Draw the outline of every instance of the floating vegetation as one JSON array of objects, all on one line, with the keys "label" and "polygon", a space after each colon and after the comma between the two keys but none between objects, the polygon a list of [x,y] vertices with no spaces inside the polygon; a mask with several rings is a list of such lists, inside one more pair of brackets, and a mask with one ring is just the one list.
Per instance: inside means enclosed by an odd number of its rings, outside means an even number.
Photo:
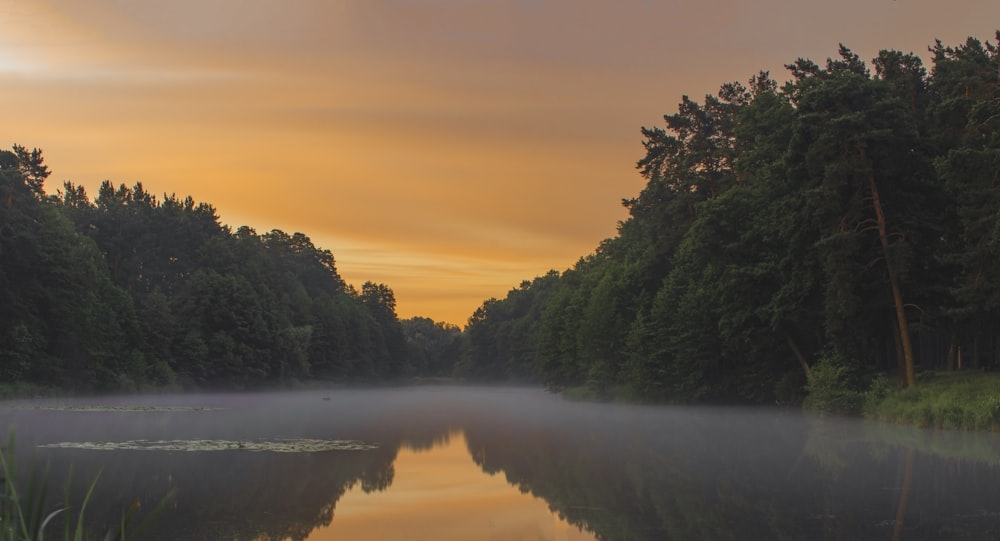
[{"label": "floating vegetation", "polygon": [[123,406],[99,405],[48,405],[44,406],[15,406],[13,409],[51,411],[69,411],[92,412],[176,412],[199,411],[219,411],[224,408],[219,408],[199,406],[131,406],[127,405]]},{"label": "floating vegetation", "polygon": [[303,453],[333,451],[363,451],[377,449],[379,445],[353,440],[287,439],[263,441],[199,440],[145,440],[139,439],[120,442],[63,442],[37,445],[42,448],[84,449],[93,450],[180,451],[230,451],[235,450],[275,452],[280,453]]}]

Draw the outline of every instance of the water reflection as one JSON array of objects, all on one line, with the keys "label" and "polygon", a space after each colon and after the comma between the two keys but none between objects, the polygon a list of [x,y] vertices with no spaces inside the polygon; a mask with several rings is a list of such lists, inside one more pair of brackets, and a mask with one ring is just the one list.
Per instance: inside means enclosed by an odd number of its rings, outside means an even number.
[{"label": "water reflection", "polygon": [[[537,390],[423,388],[388,391],[151,397],[145,403],[176,409],[110,411],[11,409],[0,411],[0,422],[16,429],[20,451],[52,464],[52,494],[59,494],[72,466],[79,501],[86,481],[104,470],[88,515],[102,528],[114,523],[134,496],[151,503],[173,488],[179,496],[151,539],[197,541],[219,540],[420,539],[595,539],[606,540],[733,539],[924,540],[939,539],[1000,540],[1000,435],[924,431],[867,424],[854,420],[812,419],[790,411],[713,408],[643,407],[569,403]],[[160,451],[109,451],[36,447],[63,441],[214,440],[259,442],[293,438],[367,442],[356,450],[291,453],[252,451],[257,446],[210,452]]]},{"label": "water reflection", "polygon": [[441,541],[486,539],[493,540],[546,540],[579,541],[595,539],[593,535],[567,523],[551,512],[544,501],[515,489],[500,475],[484,473],[471,459],[463,432],[453,432],[437,440],[432,448],[417,449],[405,444],[397,454],[394,464],[395,475],[390,490],[370,494],[353,488],[338,500],[334,519],[328,527],[317,529],[307,538],[311,541],[322,541],[338,539],[427,540]]}]

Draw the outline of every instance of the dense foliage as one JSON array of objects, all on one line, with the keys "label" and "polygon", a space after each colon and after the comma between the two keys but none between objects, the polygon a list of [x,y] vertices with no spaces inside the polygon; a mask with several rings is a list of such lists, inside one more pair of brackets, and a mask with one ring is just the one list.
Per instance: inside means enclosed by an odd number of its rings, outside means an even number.
[{"label": "dense foliage", "polygon": [[918,56],[885,49],[868,65],[845,46],[823,66],[802,58],[788,66],[792,78],[781,86],[763,71],[745,84],[729,83],[700,103],[684,96],[677,113],[664,116],[665,127],[643,128],[645,155],[637,165],[647,184],[637,197],[623,201],[630,214],[617,233],[570,269],[524,282],[504,299],[488,299],[469,320],[461,371],[470,377],[519,379],[533,376],[556,388],[585,385],[596,393],[622,393],[641,399],[681,401],[702,400],[798,401],[814,363],[861,392],[871,372],[893,372],[904,387],[915,384],[915,367],[994,367],[1000,362],[1000,212],[1000,48],[971,38],[957,47],[935,44],[929,73]]},{"label": "dense foliage", "polygon": [[[80,389],[126,389],[165,384],[245,388],[266,382],[311,379],[359,380],[382,379],[411,375],[414,369],[450,372],[447,353],[418,350],[396,315],[394,294],[387,285],[367,282],[357,291],[340,278],[331,251],[317,248],[306,235],[275,230],[260,235],[248,226],[233,231],[221,223],[212,205],[170,195],[159,200],[138,183],[131,188],[105,181],[92,201],[82,186],[67,182],[57,195],[46,195],[43,186],[49,172],[39,151],[19,147],[0,153],[0,383],[26,382]],[[418,354],[420,366],[410,365],[411,355]]]}]

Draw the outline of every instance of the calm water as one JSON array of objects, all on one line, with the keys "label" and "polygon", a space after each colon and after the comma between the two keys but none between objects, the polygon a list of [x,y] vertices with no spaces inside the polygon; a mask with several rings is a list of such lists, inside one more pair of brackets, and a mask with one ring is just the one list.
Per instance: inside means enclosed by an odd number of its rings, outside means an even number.
[{"label": "calm water", "polygon": [[330,540],[334,539],[455,540],[876,539],[889,540],[1000,539],[1000,434],[947,433],[867,424],[853,420],[822,420],[774,409],[642,407],[571,403],[537,390],[441,387],[394,390],[140,397],[6,403],[0,410],[0,422],[14,429],[22,469],[28,456],[49,465],[52,493],[60,495],[72,470],[71,492],[81,498],[86,483],[100,473],[99,484],[86,514],[98,530],[114,523],[136,497],[147,511],[170,490],[177,494],[147,540]]}]

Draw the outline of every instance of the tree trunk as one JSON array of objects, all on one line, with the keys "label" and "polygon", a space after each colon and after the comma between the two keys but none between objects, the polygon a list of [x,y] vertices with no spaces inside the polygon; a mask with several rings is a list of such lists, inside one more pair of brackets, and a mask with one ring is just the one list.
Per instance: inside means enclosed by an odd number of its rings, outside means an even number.
[{"label": "tree trunk", "polygon": [[802,368],[807,379],[811,370],[808,363],[790,335],[788,333],[784,333],[787,342],[794,355]]},{"label": "tree trunk", "polygon": [[[890,251],[885,218],[881,205],[874,173],[870,171],[869,176],[870,186],[878,231],[886,268],[889,278],[893,296],[900,340],[903,348],[906,380],[906,387],[915,387],[915,375],[912,345],[910,339],[903,300],[899,282],[899,276],[893,265]],[[861,155],[865,159],[865,152],[862,148]]]},{"label": "tree trunk", "polygon": [[893,337],[893,341],[895,346],[897,365],[899,376],[899,388],[906,388],[907,385],[905,363],[905,358],[899,331],[896,321],[890,318],[890,327]]}]

